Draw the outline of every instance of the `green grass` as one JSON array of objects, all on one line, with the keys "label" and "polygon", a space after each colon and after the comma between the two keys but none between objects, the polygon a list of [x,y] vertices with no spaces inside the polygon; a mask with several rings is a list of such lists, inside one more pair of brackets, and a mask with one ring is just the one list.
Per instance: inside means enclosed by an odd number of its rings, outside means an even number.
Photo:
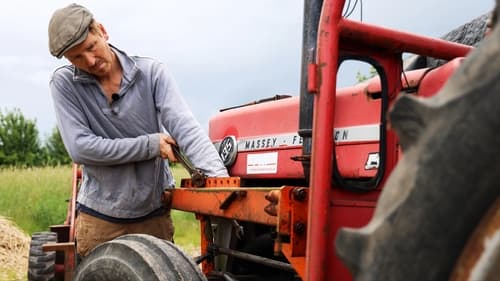
[{"label": "green grass", "polygon": [[70,198],[71,180],[71,166],[64,166],[55,168],[5,169],[0,169],[0,215],[10,218],[25,231],[30,234],[37,231],[47,230],[49,225],[54,224],[61,224],[64,220],[66,216],[66,211],[67,203],[64,201]]},{"label": "green grass", "polygon": [[[66,216],[66,211],[67,205],[66,200],[70,198],[72,178],[72,170],[71,166],[62,166],[60,167],[55,167],[20,169],[0,169],[0,215],[10,218],[25,231],[29,234],[35,232],[48,230],[49,225],[59,224],[63,223]],[[174,210],[172,213],[173,220],[176,228],[174,239],[177,244],[188,247],[197,247],[199,244],[199,223],[195,218],[194,214]],[[188,176],[187,172],[183,169],[181,165],[176,165],[173,169],[177,184],[180,184],[180,179]]]},{"label": "green grass", "polygon": [[[200,231],[199,222],[195,218],[195,214],[176,210],[172,210],[172,218],[174,222],[175,230],[174,240],[176,244],[186,247],[186,250],[192,250],[192,248],[198,248],[200,244]],[[176,182],[177,186],[179,186],[182,178],[188,178],[189,176],[188,172],[180,165],[175,165],[173,168],[173,172]]]}]

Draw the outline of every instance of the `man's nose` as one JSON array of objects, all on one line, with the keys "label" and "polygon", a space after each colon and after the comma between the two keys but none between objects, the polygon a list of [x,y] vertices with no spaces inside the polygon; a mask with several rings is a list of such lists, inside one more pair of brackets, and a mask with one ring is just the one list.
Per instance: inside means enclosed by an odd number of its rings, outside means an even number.
[{"label": "man's nose", "polygon": [[93,67],[95,65],[96,61],[95,57],[91,54],[86,54],[85,56],[84,54],[85,63],[86,63],[88,67]]}]

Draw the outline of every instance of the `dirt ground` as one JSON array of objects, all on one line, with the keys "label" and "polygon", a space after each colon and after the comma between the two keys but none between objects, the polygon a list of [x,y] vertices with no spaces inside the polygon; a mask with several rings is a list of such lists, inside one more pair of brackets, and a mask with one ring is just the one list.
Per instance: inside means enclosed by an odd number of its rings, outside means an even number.
[{"label": "dirt ground", "polygon": [[18,281],[27,279],[27,269],[30,237],[24,232],[16,226],[13,222],[6,218],[0,216],[0,280],[5,281]]}]

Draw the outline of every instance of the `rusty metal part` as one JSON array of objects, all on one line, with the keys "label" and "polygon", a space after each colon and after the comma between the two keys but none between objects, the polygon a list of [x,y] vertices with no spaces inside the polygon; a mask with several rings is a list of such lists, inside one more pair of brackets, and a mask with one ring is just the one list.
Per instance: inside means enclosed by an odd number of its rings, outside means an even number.
[{"label": "rusty metal part", "polygon": [[[172,190],[173,194],[172,199],[172,208],[183,211],[194,212],[201,215],[205,215],[221,217],[232,219],[236,219],[240,221],[247,221],[259,223],[267,225],[276,225],[276,217],[273,217],[264,212],[263,207],[268,204],[264,197],[270,191],[277,188],[213,188],[180,188]],[[247,194],[244,196],[236,196],[230,205],[222,203],[230,198],[234,191],[237,194]]]},{"label": "rusty metal part", "polygon": [[450,281],[494,280],[500,276],[500,199],[497,199],[495,203],[481,221],[464,249],[460,258],[455,267],[454,271],[450,277]]},{"label": "rusty metal part", "polygon": [[219,254],[223,254],[239,258],[245,260],[250,261],[271,267],[292,272],[295,272],[294,268],[289,264],[271,259],[251,254],[227,248],[218,248],[217,251]]},{"label": "rusty metal part", "polygon": [[298,274],[303,280],[307,280],[305,272],[306,254],[307,233],[308,213],[308,195],[309,189],[304,189],[304,200],[296,200],[300,198],[295,198],[294,193],[301,187],[286,186],[288,187],[282,187],[278,205],[278,226],[277,224],[278,237],[288,237],[289,242],[285,243],[278,240],[279,245],[275,245],[293,266]]},{"label": "rusty metal part", "polygon": [[199,169],[196,168],[190,161],[182,152],[178,146],[172,144],[171,146],[174,154],[177,159],[184,167],[188,172],[190,175],[192,183],[195,187],[201,187],[205,186],[207,176]]},{"label": "rusty metal part", "polygon": [[198,262],[202,262],[202,270],[204,274],[208,274],[209,272],[213,271],[215,266],[214,263],[214,235],[211,222],[211,218],[209,216],[197,215],[197,218],[200,222],[201,239],[200,244],[201,252],[201,256],[195,259],[197,263]]},{"label": "rusty metal part", "polygon": [[246,191],[242,190],[237,190],[239,191],[235,191],[231,192],[229,196],[220,204],[219,209],[225,210],[226,209],[237,199],[240,199],[245,197],[246,195]]}]

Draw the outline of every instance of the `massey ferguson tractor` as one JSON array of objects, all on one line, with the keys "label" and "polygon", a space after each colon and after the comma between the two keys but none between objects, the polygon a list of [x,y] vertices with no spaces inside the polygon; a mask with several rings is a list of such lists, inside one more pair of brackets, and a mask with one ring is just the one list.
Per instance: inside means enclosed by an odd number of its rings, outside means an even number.
[{"label": "massey ferguson tractor", "polygon": [[[178,151],[179,157],[192,176],[172,192],[171,208],[194,213],[200,222],[201,252],[196,258],[189,257],[173,244],[147,235],[126,235],[100,245],[81,261],[75,259],[75,200],[81,176],[77,164],[74,170],[73,192],[64,224],[51,227],[51,233],[34,234],[30,255],[29,280],[154,280],[325,280],[500,280],[500,30],[495,30],[475,48],[465,45],[389,29],[345,18],[345,0],[305,0],[302,71],[300,96],[278,96],[222,110],[209,121],[209,134],[231,176],[227,178],[208,178]],[[352,86],[338,87],[338,70],[349,61],[368,63],[374,75]],[[403,65],[407,54],[443,62],[440,66],[411,69]]]}]

